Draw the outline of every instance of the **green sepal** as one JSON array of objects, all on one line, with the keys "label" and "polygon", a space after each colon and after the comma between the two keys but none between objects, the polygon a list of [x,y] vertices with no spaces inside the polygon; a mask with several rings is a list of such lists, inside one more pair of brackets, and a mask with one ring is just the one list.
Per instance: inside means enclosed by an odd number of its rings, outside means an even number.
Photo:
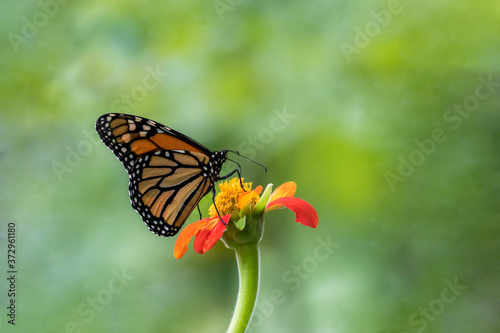
[{"label": "green sepal", "polygon": [[234,223],[237,229],[241,231],[245,228],[246,224],[246,215],[241,218],[241,219]]},{"label": "green sepal", "polygon": [[253,214],[256,215],[262,215],[264,212],[269,201],[272,190],[272,184],[268,184],[268,185],[261,196],[260,199],[254,207]]}]

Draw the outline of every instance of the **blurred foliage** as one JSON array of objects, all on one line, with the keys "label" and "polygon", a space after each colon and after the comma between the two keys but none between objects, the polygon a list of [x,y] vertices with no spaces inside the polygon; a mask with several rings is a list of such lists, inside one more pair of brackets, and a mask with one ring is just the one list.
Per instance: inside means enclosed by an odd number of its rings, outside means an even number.
[{"label": "blurred foliage", "polygon": [[[5,254],[7,222],[17,223],[17,326],[6,323],[7,281],[0,290],[1,332],[223,332],[230,321],[238,285],[234,255],[220,244],[203,256],[190,252],[178,262],[173,256],[174,239],[159,238],[150,233],[129,205],[127,176],[121,164],[99,140],[93,128],[96,119],[105,112],[124,111],[157,120],[203,142],[209,149],[238,149],[269,167],[268,173],[242,159],[245,180],[264,185],[292,180],[298,184],[298,196],[314,204],[320,217],[319,227],[312,231],[293,222],[293,214],[285,211],[269,215],[261,248],[262,272],[259,300],[251,332],[486,332],[499,332],[500,216],[498,197],[500,186],[500,66],[500,4],[496,1],[310,1],[304,2],[190,1],[5,1],[1,4],[0,85],[1,247]],[[154,89],[137,93],[150,71],[163,72]],[[317,249],[327,240],[338,245],[331,253]],[[212,199],[208,195],[201,204],[205,213]],[[120,285],[117,274],[130,276]],[[466,289],[450,288],[455,282]],[[136,96],[127,104],[127,95]]]}]

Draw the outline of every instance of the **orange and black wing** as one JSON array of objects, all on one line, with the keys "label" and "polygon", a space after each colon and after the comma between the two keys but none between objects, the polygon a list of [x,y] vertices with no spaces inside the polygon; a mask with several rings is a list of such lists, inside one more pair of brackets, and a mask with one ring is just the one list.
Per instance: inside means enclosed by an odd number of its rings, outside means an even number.
[{"label": "orange and black wing", "polygon": [[210,156],[211,152],[201,144],[190,138],[168,127],[149,119],[127,114],[111,114],[102,115],[96,122],[96,129],[101,139],[114,153],[123,164],[129,173],[131,171],[137,158],[148,153],[160,150],[183,150],[195,152]]},{"label": "orange and black wing", "polygon": [[206,177],[209,158],[204,154],[182,150],[174,151],[158,151],[144,155],[138,158],[130,175],[129,192],[132,206],[140,215],[150,230],[160,236],[173,236],[178,232],[202,197],[210,191],[213,185],[209,177]]}]

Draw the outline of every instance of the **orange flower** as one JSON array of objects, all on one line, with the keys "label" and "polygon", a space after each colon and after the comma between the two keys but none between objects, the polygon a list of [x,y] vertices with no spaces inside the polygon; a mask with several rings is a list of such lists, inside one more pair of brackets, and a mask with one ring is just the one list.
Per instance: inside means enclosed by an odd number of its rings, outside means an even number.
[{"label": "orange flower", "polygon": [[[296,214],[296,221],[304,225],[315,228],[318,224],[318,217],[314,208],[304,200],[294,197],[297,187],[294,182],[287,182],[272,191],[272,184],[268,185],[261,198],[262,186],[258,186],[255,190],[250,190],[252,183],[243,183],[245,190],[241,187],[240,178],[234,178],[218,185],[220,190],[215,199],[217,209],[212,204],[209,210],[211,217],[200,220],[186,227],[179,235],[174,250],[174,255],[178,260],[186,253],[188,244],[193,237],[195,237],[194,248],[195,252],[202,254],[209,250],[222,236],[231,222],[237,227],[232,229],[232,233],[243,232],[248,223],[262,223],[264,214],[275,209],[288,208]],[[262,232],[262,228],[250,227],[246,229],[252,232]],[[243,239],[261,239],[261,234],[253,238],[246,235]],[[217,213],[218,209],[222,217],[222,222]]]},{"label": "orange flower", "polygon": [[231,216],[229,214],[222,217],[222,221],[226,224],[222,223],[219,217],[214,217],[206,218],[188,225],[178,236],[174,250],[174,255],[178,260],[186,253],[188,244],[195,235],[194,250],[198,253],[203,254],[215,245],[215,244],[220,238],[225,230]]}]

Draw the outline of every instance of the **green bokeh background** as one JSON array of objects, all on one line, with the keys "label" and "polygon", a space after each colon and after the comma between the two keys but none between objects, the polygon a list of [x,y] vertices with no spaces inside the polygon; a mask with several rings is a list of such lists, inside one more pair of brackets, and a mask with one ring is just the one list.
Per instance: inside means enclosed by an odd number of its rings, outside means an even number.
[{"label": "green bokeh background", "polygon": [[[224,332],[229,323],[237,293],[238,280],[234,254],[220,243],[203,256],[190,251],[179,261],[172,256],[175,239],[160,238],[149,232],[129,203],[127,174],[121,164],[98,139],[93,123],[102,114],[120,110],[154,119],[197,139],[211,149],[238,149],[267,166],[270,172],[239,158],[246,180],[263,185],[294,180],[298,185],[297,196],[316,206],[320,224],[315,230],[296,224],[293,213],[285,210],[266,215],[266,228],[261,247],[261,289],[251,332],[388,332],[500,332],[500,286],[500,212],[498,202],[500,185],[500,4],[497,0],[475,1],[219,1],[20,1],[6,0],[1,3],[0,58],[0,169],[1,253],[0,327],[3,332]],[[15,327],[7,323],[7,223],[16,223],[17,314]],[[155,88],[139,94],[150,69],[166,73]],[[117,293],[110,293],[116,274],[124,272],[131,277]],[[331,254],[317,248],[327,241],[337,244]],[[136,96],[128,106],[120,99],[131,94]],[[453,292],[447,286],[455,282],[464,287]],[[206,213],[211,197],[202,200],[202,210]],[[88,302],[94,298],[98,302],[94,311]],[[194,213],[187,223],[199,219]],[[483,80],[494,82],[486,88]]]}]

